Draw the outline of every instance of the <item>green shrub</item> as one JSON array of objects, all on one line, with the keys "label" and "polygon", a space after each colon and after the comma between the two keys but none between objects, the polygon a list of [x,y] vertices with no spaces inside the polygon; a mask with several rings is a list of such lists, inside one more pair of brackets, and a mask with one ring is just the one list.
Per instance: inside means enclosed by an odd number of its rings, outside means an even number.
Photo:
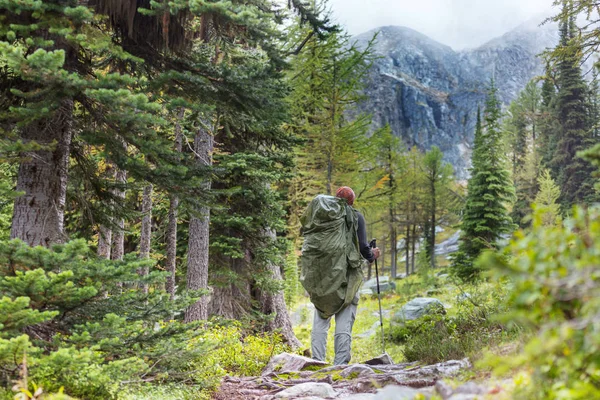
[{"label": "green shrub", "polygon": [[[32,248],[20,241],[0,242],[0,386],[12,387],[12,383],[20,378],[23,361],[27,360],[29,378],[26,382],[31,392],[35,385],[42,388],[44,393],[51,393],[63,388],[66,394],[87,399],[115,399],[125,382],[139,380],[143,376],[158,381],[187,381],[195,372],[188,366],[204,353],[209,344],[196,341],[192,348],[189,343],[205,333],[198,324],[187,324],[177,321],[164,322],[172,315],[181,313],[195,298],[182,292],[178,302],[171,302],[168,295],[159,289],[165,277],[158,272],[141,278],[136,271],[150,261],[141,261],[134,257],[119,263],[97,258],[83,241],[75,241],[49,249],[40,247]],[[148,295],[137,289],[144,281],[152,288]]]},{"label": "green shrub", "polygon": [[513,283],[508,300],[513,310],[506,318],[520,323],[532,329],[533,333],[520,354],[506,358],[489,358],[485,364],[497,366],[497,372],[503,373],[523,367],[532,372],[531,382],[517,398],[546,399],[591,399],[600,398],[600,285],[600,209],[595,207],[587,211],[580,208],[574,209],[573,216],[559,226],[544,226],[542,213],[534,213],[532,230],[528,233],[519,232],[507,250],[509,257],[499,254],[487,254],[483,262],[500,277],[509,277]]},{"label": "green shrub", "polygon": [[392,326],[389,331],[389,337],[393,342],[404,344],[403,355],[408,362],[421,361],[427,363],[434,363],[463,358],[477,356],[483,348],[494,345],[513,336],[515,331],[498,322],[494,317],[503,311],[503,285],[499,284],[494,287],[487,285],[486,292],[477,293],[477,287],[471,287],[470,291],[476,293],[458,301],[457,312],[454,316],[447,315],[440,310],[404,324]]},{"label": "green shrub", "polygon": [[193,369],[198,371],[194,378],[195,382],[209,389],[216,389],[224,375],[241,376],[254,376],[259,375],[273,355],[289,350],[279,335],[268,335],[264,334],[244,336],[240,324],[235,323],[231,326],[215,327],[207,331],[205,335],[197,340],[211,343],[211,349],[193,362]]}]

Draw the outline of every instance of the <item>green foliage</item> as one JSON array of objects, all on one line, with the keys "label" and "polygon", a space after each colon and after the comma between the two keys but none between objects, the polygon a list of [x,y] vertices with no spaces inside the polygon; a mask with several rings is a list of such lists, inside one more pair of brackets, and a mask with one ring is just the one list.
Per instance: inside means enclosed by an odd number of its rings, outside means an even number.
[{"label": "green foliage", "polygon": [[0,242],[0,337],[0,380],[6,385],[16,378],[26,354],[31,386],[35,384],[43,388],[45,392],[56,392],[63,386],[66,394],[88,399],[115,399],[123,382],[139,379],[142,375],[164,380],[179,381],[188,379],[191,371],[188,367],[190,360],[201,358],[206,349],[203,345],[190,346],[190,341],[203,334],[195,324],[183,324],[177,321],[163,322],[171,315],[184,309],[195,297],[182,296],[178,302],[170,302],[166,293],[157,290],[146,295],[127,286],[136,287],[142,281],[154,283],[163,279],[161,274],[152,274],[144,279],[136,272],[144,263],[135,258],[122,262],[101,261],[91,254],[83,241],[75,241],[49,249],[41,247],[32,248],[19,241]]},{"label": "green foliage", "polygon": [[492,358],[487,364],[495,366],[500,374],[523,366],[532,372],[531,382],[524,393],[517,393],[519,398],[538,399],[592,399],[600,396],[597,380],[600,363],[598,349],[600,345],[597,324],[600,294],[598,267],[600,258],[600,209],[593,207],[588,210],[574,208],[572,217],[560,224],[548,226],[544,224],[544,213],[534,213],[532,232],[519,232],[507,250],[508,257],[501,254],[489,253],[483,261],[500,278],[509,277],[511,285],[507,300],[512,311],[505,318],[530,328],[533,332],[519,354],[500,359]]},{"label": "green foliage", "polygon": [[561,131],[555,136],[556,148],[550,161],[549,166],[557,183],[561,189],[560,203],[564,211],[569,210],[574,204],[591,204],[599,199],[594,189],[595,180],[592,175],[593,167],[588,161],[580,157],[578,153],[597,144],[598,139],[592,136],[593,132],[593,127],[596,122],[590,119],[589,88],[583,77],[580,65],[582,54],[582,44],[578,29],[575,23],[576,14],[573,14],[573,2],[564,2],[560,22],[560,44],[552,54],[552,60],[556,65],[557,70],[556,83],[558,91],[554,100],[554,112]]},{"label": "green foliage", "polygon": [[558,203],[560,196],[560,189],[552,178],[549,170],[545,169],[540,173],[539,184],[540,190],[535,199],[535,203],[538,214],[544,226],[554,226],[559,222],[560,212],[560,206]]},{"label": "green foliage", "polygon": [[480,116],[478,118],[472,162],[471,177],[468,184],[468,192],[461,225],[461,239],[459,253],[455,254],[453,260],[453,273],[462,280],[472,281],[478,278],[480,270],[474,261],[484,250],[496,248],[498,240],[502,235],[511,233],[514,228],[512,221],[508,213],[508,207],[514,199],[514,189],[509,172],[506,168],[505,152],[503,148],[502,132],[499,126],[500,114],[500,105],[497,95],[497,88],[492,80],[488,93],[485,112],[485,127],[482,127]]},{"label": "green foliage", "polygon": [[[360,172],[371,163],[368,136],[371,120],[370,116],[358,114],[357,106],[363,95],[364,79],[374,60],[373,41],[362,50],[345,32],[335,32],[321,36],[312,35],[307,27],[297,24],[292,27],[288,46],[295,49],[307,39],[302,50],[291,62],[290,78],[291,92],[288,98],[291,119],[286,125],[286,129],[303,140],[302,145],[296,148],[296,162],[295,175],[288,184],[291,209],[289,215],[290,237],[297,242],[300,226],[299,219],[308,202],[317,194],[334,194],[338,186],[352,186],[360,177]],[[326,3],[318,1],[317,10],[325,13]]]},{"label": "green foliage", "polygon": [[461,359],[467,357],[478,358],[486,347],[491,347],[516,336],[516,330],[498,322],[497,315],[506,310],[503,305],[504,301],[503,291],[504,287],[500,284],[495,286],[489,293],[478,293],[477,289],[473,287],[474,296],[463,293],[458,298],[456,314],[448,315],[442,310],[428,314],[416,320],[408,321],[403,325],[393,325],[389,331],[389,336],[392,341],[404,344],[403,354],[408,362],[419,361],[430,364],[451,360]]},{"label": "green foliage", "polygon": [[239,323],[231,326],[218,327],[208,331],[206,335],[201,339],[213,344],[209,352],[205,353],[204,357],[200,357],[193,363],[193,367],[200,372],[193,378],[204,387],[216,389],[224,375],[241,376],[258,376],[272,356],[288,350],[278,335],[262,335],[244,336]]},{"label": "green foliage", "polygon": [[453,181],[453,169],[451,165],[443,161],[443,154],[439,148],[434,145],[425,155],[423,159],[423,171],[427,188],[425,196],[425,227],[424,231],[425,241],[425,252],[431,264],[432,268],[435,268],[435,258],[436,228],[439,226],[448,225],[447,215],[457,201],[457,197],[451,189],[450,185]]}]

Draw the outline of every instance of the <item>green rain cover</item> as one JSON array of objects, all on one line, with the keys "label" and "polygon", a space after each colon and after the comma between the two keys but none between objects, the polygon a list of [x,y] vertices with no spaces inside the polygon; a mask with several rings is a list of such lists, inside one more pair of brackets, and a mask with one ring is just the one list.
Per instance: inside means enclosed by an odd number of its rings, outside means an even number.
[{"label": "green rain cover", "polygon": [[311,202],[301,218],[302,232],[304,239],[300,261],[301,267],[301,283],[310,296],[311,301],[322,317],[327,319],[352,302],[363,280],[362,265],[363,261],[360,253],[357,233],[358,219],[356,211],[349,205],[345,199],[324,195],[319,195]]}]

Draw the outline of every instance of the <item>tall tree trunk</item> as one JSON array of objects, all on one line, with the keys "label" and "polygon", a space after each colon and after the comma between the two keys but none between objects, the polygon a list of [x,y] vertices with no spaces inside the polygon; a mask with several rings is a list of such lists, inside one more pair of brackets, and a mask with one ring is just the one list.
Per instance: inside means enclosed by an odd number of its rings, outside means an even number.
[{"label": "tall tree trunk", "polygon": [[[187,289],[195,291],[204,289],[208,289],[209,238],[210,210],[208,207],[203,207],[198,211],[199,215],[191,217],[189,228],[188,260],[187,267]],[[211,166],[214,144],[212,135],[202,126],[196,135],[194,142],[194,150],[199,163],[204,166]],[[208,318],[208,305],[211,297],[205,295],[187,309],[185,315],[185,321],[190,322],[200,320],[204,320]],[[211,181],[207,178],[202,187],[208,192],[211,188]]]},{"label": "tall tree trunk", "polygon": [[412,238],[413,242],[412,243],[412,252],[413,254],[411,260],[410,259],[412,273],[414,274],[415,272],[415,261],[416,257],[417,239],[417,224],[413,224]]},{"label": "tall tree trunk", "polygon": [[[283,289],[273,293],[261,292],[259,297],[261,305],[261,309],[262,313],[274,317],[268,322],[267,329],[270,331],[278,331],[282,336],[287,344],[294,349],[299,349],[302,345],[295,335],[293,329],[290,317],[287,308]],[[272,279],[277,282],[281,282],[283,280],[280,267],[269,262],[268,269]],[[274,243],[276,239],[276,233],[272,230],[268,230],[267,235]]]},{"label": "tall tree trunk", "polygon": [[[144,187],[142,201],[142,211],[143,215],[142,219],[140,239],[139,257],[142,259],[148,259],[150,255],[152,228],[152,199],[153,185],[149,184]],[[142,276],[147,276],[149,273],[149,267],[145,266],[139,271]],[[142,284],[143,293],[148,294],[148,284]]]},{"label": "tall tree trunk", "polygon": [[405,242],[406,262],[405,260],[406,268],[406,276],[410,276],[410,242],[411,238],[410,229],[410,224],[408,220],[407,219],[406,236]]},{"label": "tall tree trunk", "polygon": [[[166,236],[166,268],[169,274],[166,280],[166,290],[169,294],[172,301],[175,297],[176,277],[177,245],[177,232],[178,218],[179,198],[175,195],[170,195],[170,204],[168,218],[169,218]],[[175,149],[178,153],[182,151],[182,141],[181,124],[184,114],[184,109],[181,107],[175,128]]]},{"label": "tall tree trunk", "polygon": [[393,218],[393,211],[394,210],[390,209],[390,215],[391,221],[389,225],[390,235],[390,244],[389,242],[390,247],[391,269],[391,279],[395,279],[397,275],[397,253],[396,249],[397,245],[397,236]]},{"label": "tall tree trunk", "polygon": [[[112,238],[113,240],[112,244],[111,257],[112,260],[123,260],[124,254],[125,225],[125,221],[123,217],[119,217],[114,224],[116,228],[113,232]],[[127,171],[117,169],[116,174],[116,182],[121,188],[114,190],[115,197],[119,199],[119,201],[124,202],[126,193],[125,186],[127,182]]]},{"label": "tall tree trunk", "polygon": [[437,220],[436,222],[437,204],[437,198],[436,200],[437,195],[435,185],[435,180],[431,180],[432,199],[431,222],[430,247],[430,253],[431,261],[430,259],[432,269],[435,269],[436,265],[435,244],[436,246],[436,228]]},{"label": "tall tree trunk", "polygon": [[332,184],[333,176],[332,178],[333,169],[333,165],[332,154],[328,154],[327,169],[327,170],[326,191],[328,195],[332,195]]},{"label": "tall tree trunk", "polygon": [[64,214],[66,198],[69,159],[72,136],[72,122],[73,100],[64,100],[52,116],[32,123],[22,130],[22,139],[26,142],[37,142],[52,149],[36,150],[23,155],[27,158],[19,165],[16,190],[25,194],[15,199],[10,238],[20,239],[32,246],[42,245],[47,247],[55,243],[62,243],[66,238],[64,232]]},{"label": "tall tree trunk", "polygon": [[111,255],[112,230],[112,229],[102,224],[99,229],[98,238],[98,244],[97,255],[101,258],[110,259]]}]

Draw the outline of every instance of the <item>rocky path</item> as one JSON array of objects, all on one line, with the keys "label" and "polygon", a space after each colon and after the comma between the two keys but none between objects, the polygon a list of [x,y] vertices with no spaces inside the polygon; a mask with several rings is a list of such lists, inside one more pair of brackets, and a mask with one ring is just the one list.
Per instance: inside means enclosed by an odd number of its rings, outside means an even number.
[{"label": "rocky path", "polygon": [[409,400],[420,394],[426,399],[436,395],[445,400],[474,400],[498,392],[498,388],[490,389],[470,382],[454,389],[442,380],[451,377],[472,366],[467,359],[447,362],[422,367],[416,363],[408,363],[389,365],[373,365],[357,364],[345,366],[328,366],[324,363],[300,356],[284,353],[273,358],[260,377],[235,378],[231,377],[224,378],[219,392],[213,397],[217,400],[228,400],[239,399],[250,400],[261,399],[265,400],[286,399],[318,400],[325,399],[372,400]]}]

